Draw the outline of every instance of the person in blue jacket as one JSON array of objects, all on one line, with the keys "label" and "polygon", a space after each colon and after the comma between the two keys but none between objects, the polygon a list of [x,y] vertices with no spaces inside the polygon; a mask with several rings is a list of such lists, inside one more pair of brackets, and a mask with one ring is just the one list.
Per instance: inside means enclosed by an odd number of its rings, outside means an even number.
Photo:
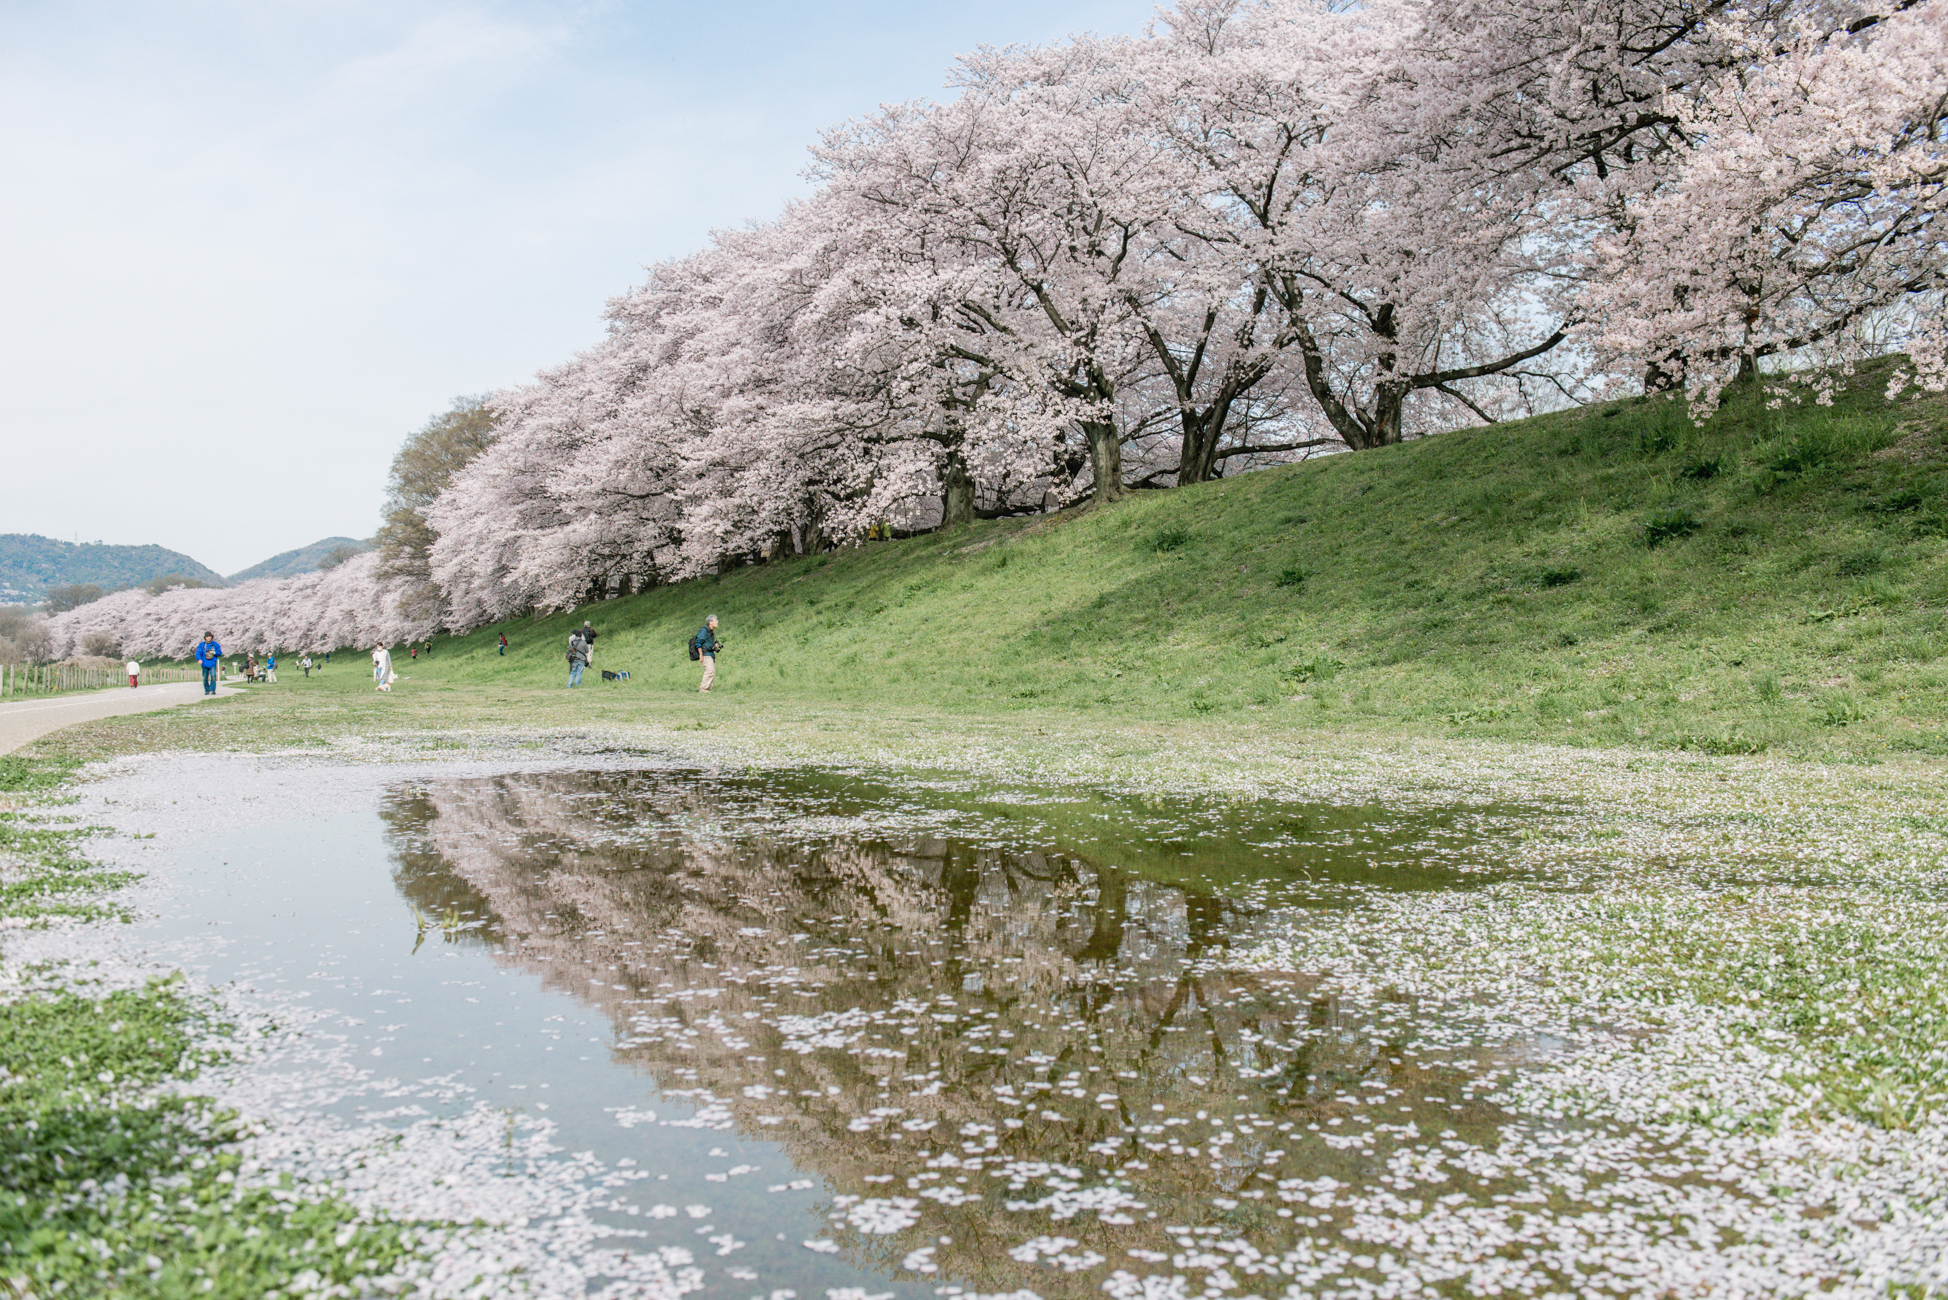
[{"label": "person in blue jacket", "polygon": [[223,650],[212,632],[206,631],[203,641],[196,647],[195,656],[201,667],[205,696],[215,695],[219,678],[220,666]]}]

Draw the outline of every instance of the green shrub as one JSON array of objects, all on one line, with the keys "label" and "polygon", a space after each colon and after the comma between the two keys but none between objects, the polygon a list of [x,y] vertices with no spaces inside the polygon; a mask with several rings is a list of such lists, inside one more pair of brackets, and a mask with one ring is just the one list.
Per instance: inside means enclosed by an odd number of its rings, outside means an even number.
[{"label": "green shrub", "polygon": [[1841,449],[1836,439],[1826,429],[1812,429],[1801,433],[1774,448],[1765,462],[1766,468],[1783,477],[1796,476],[1835,462],[1841,458]]},{"label": "green shrub", "polygon": [[1843,726],[1864,720],[1866,716],[1865,706],[1856,698],[1843,692],[1834,691],[1821,697],[1814,721],[1824,726]]},{"label": "green shrub", "polygon": [[1309,576],[1309,571],[1303,568],[1286,568],[1281,571],[1276,580],[1276,586],[1283,588],[1295,587],[1303,584]]},{"label": "green shrub", "polygon": [[1149,542],[1150,548],[1159,553],[1167,553],[1179,550],[1190,542],[1192,535],[1188,529],[1180,526],[1172,526],[1161,530],[1152,535]]},{"label": "green shrub", "polygon": [[1324,681],[1333,678],[1345,665],[1340,661],[1321,653],[1289,665],[1283,672],[1283,676],[1294,682]]},{"label": "green shrub", "polygon": [[1900,489],[1868,502],[1863,508],[1870,513],[1902,513],[1918,510],[1924,503],[1926,499],[1920,491],[1912,488]]},{"label": "green shrub", "polygon": [[1685,538],[1697,532],[1703,525],[1688,510],[1681,507],[1672,507],[1654,513],[1646,519],[1643,526],[1646,545],[1652,549],[1667,541]]},{"label": "green shrub", "polygon": [[1637,436],[1637,441],[1639,452],[1648,458],[1670,452],[1676,445],[1676,435],[1667,428],[1653,427],[1640,430]]},{"label": "green shrub", "polygon": [[1506,718],[1508,712],[1506,708],[1499,705],[1482,704],[1454,710],[1444,715],[1444,721],[1451,725],[1465,725],[1484,722],[1497,722]]},{"label": "green shrub", "polygon": [[1687,735],[1679,739],[1679,748],[1715,755],[1750,755],[1762,752],[1769,746],[1767,741],[1747,736],[1735,727],[1727,730],[1700,735]]},{"label": "green shrub", "polygon": [[1584,575],[1580,569],[1572,566],[1545,568],[1539,576],[1540,585],[1546,588],[1559,587],[1579,581]]},{"label": "green shrub", "polygon": [[1862,607],[1897,605],[1906,600],[1907,594],[1905,590],[1883,575],[1872,575],[1855,585],[1851,602]]},{"label": "green shrub", "polygon": [[1722,457],[1716,456],[1691,455],[1679,467],[1678,473],[1685,478],[1700,481],[1710,480],[1718,476],[1722,471]]},{"label": "green shrub", "polygon": [[1885,565],[1885,555],[1878,549],[1870,549],[1843,556],[1837,562],[1837,572],[1843,576],[1863,576],[1877,571]]},{"label": "green shrub", "polygon": [[1889,648],[1891,654],[1899,658],[1915,664],[1926,664],[1934,661],[1937,656],[1936,647],[1930,639],[1924,636],[1912,636],[1892,644]]}]

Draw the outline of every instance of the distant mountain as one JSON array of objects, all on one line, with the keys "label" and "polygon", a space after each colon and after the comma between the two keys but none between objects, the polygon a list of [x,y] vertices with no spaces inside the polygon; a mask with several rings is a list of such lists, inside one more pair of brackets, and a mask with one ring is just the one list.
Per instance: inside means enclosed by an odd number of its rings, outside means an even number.
[{"label": "distant mountain", "polygon": [[333,552],[341,547],[348,547],[356,551],[369,550],[369,542],[345,537],[327,537],[303,547],[282,553],[228,576],[225,581],[231,584],[267,577],[289,577],[316,571]]},{"label": "distant mountain", "polygon": [[50,585],[93,584],[109,590],[140,584],[164,575],[179,574],[217,587],[225,584],[220,575],[186,555],[154,545],[109,545],[98,543],[73,543],[37,535],[0,534],[0,604],[36,604]]}]

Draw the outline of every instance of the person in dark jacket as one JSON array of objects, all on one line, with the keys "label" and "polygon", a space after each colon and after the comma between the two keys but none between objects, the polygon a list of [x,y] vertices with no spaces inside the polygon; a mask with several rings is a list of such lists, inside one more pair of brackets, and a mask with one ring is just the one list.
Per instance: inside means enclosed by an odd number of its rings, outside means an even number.
[{"label": "person in dark jacket", "polygon": [[698,652],[698,658],[702,665],[702,678],[698,693],[708,693],[712,688],[716,674],[715,657],[722,644],[717,634],[718,620],[714,614],[706,619],[704,625],[693,638],[692,643]]},{"label": "person in dark jacket", "polygon": [[212,632],[206,631],[203,641],[196,647],[195,657],[201,668],[205,696],[216,695],[223,650]]},{"label": "person in dark jacket", "polygon": [[585,644],[587,663],[592,666],[597,632],[593,629],[591,621],[585,620],[579,634]]}]

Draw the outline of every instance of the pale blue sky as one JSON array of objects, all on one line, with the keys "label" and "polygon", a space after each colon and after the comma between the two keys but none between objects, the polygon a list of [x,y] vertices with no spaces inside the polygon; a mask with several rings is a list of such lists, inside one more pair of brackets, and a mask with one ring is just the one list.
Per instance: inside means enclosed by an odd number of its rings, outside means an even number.
[{"label": "pale blue sky", "polygon": [[172,547],[227,573],[324,535],[370,533],[398,441],[454,397],[514,383],[599,338],[602,302],[640,279],[644,265],[698,246],[712,228],[770,216],[805,187],[800,175],[817,130],[892,101],[937,94],[953,56],[984,43],[1041,42],[1079,31],[1136,33],[1153,14],[1152,0],[1000,0],[977,6],[866,1],[820,4],[230,2],[7,3],[0,13],[0,531]]}]

